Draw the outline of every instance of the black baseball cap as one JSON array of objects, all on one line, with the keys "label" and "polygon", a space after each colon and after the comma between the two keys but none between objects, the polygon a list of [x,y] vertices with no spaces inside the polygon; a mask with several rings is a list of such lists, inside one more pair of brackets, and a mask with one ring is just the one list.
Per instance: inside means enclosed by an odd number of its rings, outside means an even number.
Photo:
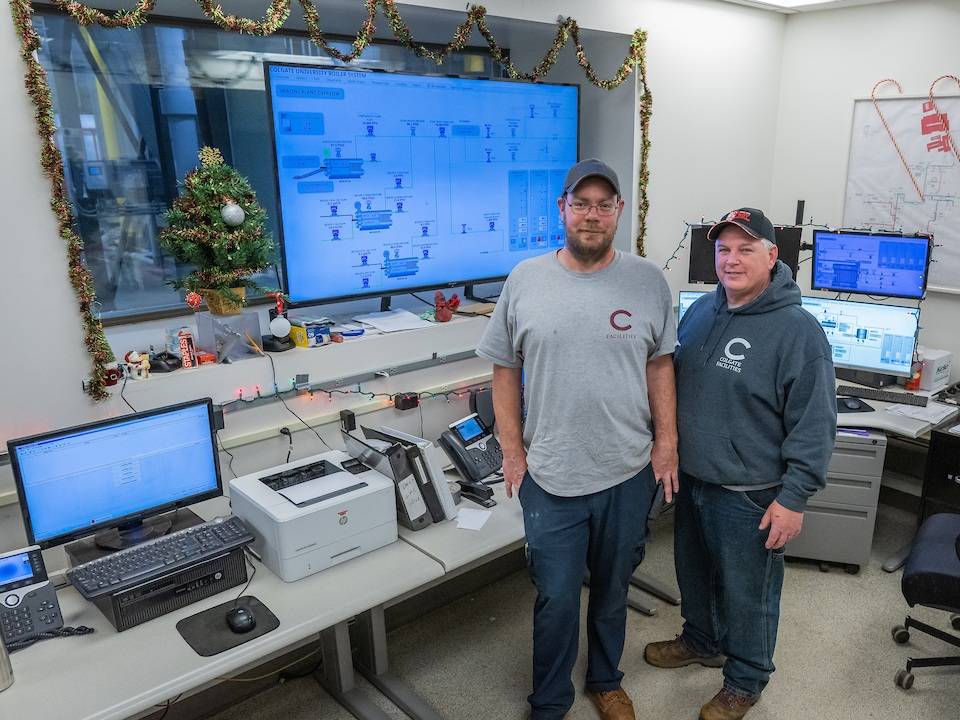
[{"label": "black baseball cap", "polygon": [[577,162],[567,173],[563,188],[563,194],[565,195],[573,191],[580,182],[591,177],[599,177],[609,182],[618,196],[622,196],[618,177],[616,173],[610,166],[598,159],[592,158]]},{"label": "black baseball cap", "polygon": [[706,238],[711,241],[715,241],[724,227],[728,225],[736,225],[753,237],[761,240],[765,239],[772,243],[776,243],[776,237],[774,227],[772,223],[760,209],[745,207],[727,213],[722,219],[708,230]]}]

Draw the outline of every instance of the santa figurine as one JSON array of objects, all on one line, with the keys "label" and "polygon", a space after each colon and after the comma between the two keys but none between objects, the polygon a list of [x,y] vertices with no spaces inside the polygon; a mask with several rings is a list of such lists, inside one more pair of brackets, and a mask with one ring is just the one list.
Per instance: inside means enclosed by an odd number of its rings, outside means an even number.
[{"label": "santa figurine", "polygon": [[124,355],[124,361],[127,366],[128,375],[135,380],[144,380],[149,378],[150,367],[149,356],[147,353],[141,353],[137,351],[130,351]]},{"label": "santa figurine", "polygon": [[446,299],[441,291],[437,290],[435,293],[435,317],[437,322],[448,322],[452,317],[454,312],[459,308],[460,300],[457,293],[453,293],[449,299]]}]

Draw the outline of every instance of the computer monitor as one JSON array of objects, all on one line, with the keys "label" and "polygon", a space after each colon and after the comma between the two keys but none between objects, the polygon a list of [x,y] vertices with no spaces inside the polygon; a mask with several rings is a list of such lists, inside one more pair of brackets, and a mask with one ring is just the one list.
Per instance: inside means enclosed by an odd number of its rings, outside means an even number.
[{"label": "computer monitor", "polygon": [[278,191],[278,209],[285,288],[295,306],[503,280],[519,261],[559,249],[565,242],[565,230],[556,207],[566,173],[578,158],[578,86],[364,70],[267,62],[265,72]]},{"label": "computer monitor", "polygon": [[[714,258],[714,244],[705,238],[711,225],[693,225],[691,229],[689,241],[690,259],[688,278],[689,283],[701,283],[714,284],[718,283]],[[798,269],[802,230],[801,226],[775,226],[775,234],[780,260],[790,268],[795,281]]]},{"label": "computer monitor", "polygon": [[115,532],[100,536],[111,547],[131,545],[171,529],[166,521],[143,526],[144,519],[222,494],[211,399],[206,398],[7,442],[8,449],[28,541],[46,548],[109,529]]},{"label": "computer monitor", "polygon": [[835,368],[869,372],[900,377],[910,377],[919,323],[919,309],[892,305],[805,297],[801,300],[803,307],[815,317],[821,325],[831,346]]},{"label": "computer monitor", "polygon": [[817,230],[814,234],[812,289],[918,299],[924,295],[930,258],[931,240],[930,236]]},{"label": "computer monitor", "polygon": [[678,312],[678,324],[682,320],[685,313],[695,301],[707,293],[704,291],[679,291]]}]

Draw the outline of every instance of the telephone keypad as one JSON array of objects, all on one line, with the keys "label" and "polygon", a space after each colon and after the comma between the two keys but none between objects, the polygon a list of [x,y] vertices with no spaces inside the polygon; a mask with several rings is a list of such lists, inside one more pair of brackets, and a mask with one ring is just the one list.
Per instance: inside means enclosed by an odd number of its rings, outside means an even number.
[{"label": "telephone keypad", "polygon": [[18,607],[0,610],[0,632],[5,643],[26,639],[38,633],[58,629],[64,625],[52,586],[47,587],[29,592],[23,598]]}]

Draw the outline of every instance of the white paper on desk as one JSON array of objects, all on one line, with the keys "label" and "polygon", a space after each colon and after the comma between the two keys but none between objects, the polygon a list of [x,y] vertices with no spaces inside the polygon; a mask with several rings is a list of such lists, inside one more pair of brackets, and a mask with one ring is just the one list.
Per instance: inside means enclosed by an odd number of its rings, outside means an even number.
[{"label": "white paper on desk", "polygon": [[464,508],[460,508],[457,517],[459,529],[480,530],[485,524],[491,515],[491,511],[482,509]]},{"label": "white paper on desk", "polygon": [[372,313],[355,316],[354,320],[371,326],[386,333],[397,331],[429,327],[433,325],[429,322],[422,319],[408,310],[398,309],[389,311]]},{"label": "white paper on desk", "polygon": [[937,424],[941,422],[956,410],[956,407],[936,402],[929,402],[926,407],[898,404],[888,407],[886,411],[890,413],[896,414],[931,423]]}]

